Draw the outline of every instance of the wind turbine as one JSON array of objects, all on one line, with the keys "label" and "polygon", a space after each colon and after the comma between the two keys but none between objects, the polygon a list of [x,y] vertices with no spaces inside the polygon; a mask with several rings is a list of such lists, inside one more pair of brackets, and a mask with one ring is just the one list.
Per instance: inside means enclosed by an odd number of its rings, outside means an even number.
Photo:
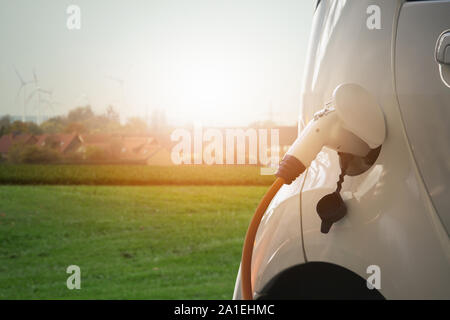
[{"label": "wind turbine", "polygon": [[[53,94],[53,90],[48,90],[47,98],[42,98],[41,101],[48,108],[49,112],[49,117],[54,117],[56,113],[55,112],[55,106],[59,106],[63,104],[62,103],[58,101],[54,100]],[[45,90],[43,90],[44,92],[45,94]]]},{"label": "wind turbine", "polygon": [[105,77],[114,82],[115,82],[119,85],[121,92],[121,102],[123,106],[127,109],[126,99],[125,94],[125,85],[126,81],[123,79],[115,77],[108,75],[105,76]]},{"label": "wind turbine", "polygon": [[39,86],[39,81],[34,68],[33,70],[33,76],[34,80],[35,88],[28,96],[26,99],[26,105],[36,94],[37,96],[37,106],[36,104],[37,112],[37,120],[36,120],[38,124],[40,123],[42,112],[41,108],[43,100],[42,95],[46,95],[50,96],[52,95],[52,91],[44,89]]},{"label": "wind turbine", "polygon": [[133,66],[131,65],[130,64],[124,78],[120,78],[109,75],[105,75],[106,78],[115,82],[118,84],[121,90],[121,101],[126,110],[128,110],[125,87],[131,70]]},{"label": "wind turbine", "polygon": [[22,122],[25,122],[26,120],[26,87],[36,82],[32,80],[28,81],[25,81],[22,77],[14,64],[13,63],[13,67],[16,74],[20,82],[20,86],[17,92],[16,97],[15,99],[16,103],[21,93],[23,92],[23,103],[22,118]]}]

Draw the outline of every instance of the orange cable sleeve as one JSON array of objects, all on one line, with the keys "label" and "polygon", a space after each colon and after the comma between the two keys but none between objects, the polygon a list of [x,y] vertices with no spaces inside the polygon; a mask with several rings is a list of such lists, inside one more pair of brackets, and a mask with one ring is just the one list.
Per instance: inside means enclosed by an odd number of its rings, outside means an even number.
[{"label": "orange cable sleeve", "polygon": [[263,197],[260,202],[254,214],[247,231],[244,243],[241,262],[241,278],[242,296],[244,300],[253,300],[253,293],[251,279],[251,266],[254,243],[257,231],[262,218],[273,198],[281,187],[286,182],[281,178],[277,178]]}]

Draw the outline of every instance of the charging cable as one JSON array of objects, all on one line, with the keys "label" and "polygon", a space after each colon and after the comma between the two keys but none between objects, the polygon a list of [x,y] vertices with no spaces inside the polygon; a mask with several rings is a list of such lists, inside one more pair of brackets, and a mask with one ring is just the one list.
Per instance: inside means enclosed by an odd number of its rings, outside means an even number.
[{"label": "charging cable", "polygon": [[276,179],[259,203],[247,231],[243,248],[241,264],[241,277],[242,297],[246,300],[253,300],[253,293],[251,279],[251,264],[255,238],[260,222],[272,200],[283,184],[290,184],[306,170],[324,146],[339,152],[364,157],[373,149],[379,147],[385,140],[385,123],[383,113],[372,95],[359,85],[353,84],[341,84],[334,90],[332,100],[321,110],[315,114],[313,118],[302,131],[281,161],[276,175]]}]

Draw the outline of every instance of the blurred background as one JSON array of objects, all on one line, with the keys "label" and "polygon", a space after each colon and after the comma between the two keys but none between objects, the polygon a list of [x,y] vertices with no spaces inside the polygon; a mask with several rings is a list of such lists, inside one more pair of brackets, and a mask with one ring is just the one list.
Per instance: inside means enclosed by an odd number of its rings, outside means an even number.
[{"label": "blurred background", "polygon": [[[52,92],[52,99],[57,102],[51,108],[42,102],[38,106],[37,97],[27,103],[25,116],[32,121],[41,121],[50,117],[65,114],[74,107],[89,104],[94,112],[103,113],[109,105],[114,106],[122,122],[131,117],[139,117],[147,121],[155,110],[163,110],[169,123],[177,125],[199,120],[206,125],[245,125],[270,116],[281,124],[294,124],[298,114],[299,93],[309,32],[315,1],[277,0],[246,0],[214,1],[198,0],[182,1],[178,0],[86,1],[19,0],[15,1],[2,0],[0,16],[2,47],[0,54],[0,111],[13,117],[22,117],[23,101],[15,99],[21,82],[13,66],[25,81],[37,80],[39,87]],[[73,4],[80,8],[80,29],[69,30],[66,25],[70,15],[65,10]]]},{"label": "blurred background", "polygon": [[[296,139],[300,100],[300,91],[315,1],[283,0],[129,0],[59,0],[0,0],[0,252],[0,299],[231,299],[239,263],[243,239],[253,210],[266,189],[273,181],[273,176],[260,174],[260,162],[251,163],[247,147],[244,165],[174,165],[170,155],[175,143],[170,137],[174,130],[185,129],[192,133],[197,125],[224,134],[227,129],[276,130],[281,154]],[[66,267],[77,264],[81,270],[81,290],[68,290]]]}]

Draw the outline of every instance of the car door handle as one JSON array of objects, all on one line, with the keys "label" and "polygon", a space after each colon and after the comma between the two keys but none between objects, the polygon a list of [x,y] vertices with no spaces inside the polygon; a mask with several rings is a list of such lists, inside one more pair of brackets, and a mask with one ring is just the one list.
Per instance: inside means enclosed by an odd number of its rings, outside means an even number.
[{"label": "car door handle", "polygon": [[439,64],[443,64],[450,65],[450,31],[448,31],[441,34],[436,44],[435,55],[436,53],[436,60]]}]

